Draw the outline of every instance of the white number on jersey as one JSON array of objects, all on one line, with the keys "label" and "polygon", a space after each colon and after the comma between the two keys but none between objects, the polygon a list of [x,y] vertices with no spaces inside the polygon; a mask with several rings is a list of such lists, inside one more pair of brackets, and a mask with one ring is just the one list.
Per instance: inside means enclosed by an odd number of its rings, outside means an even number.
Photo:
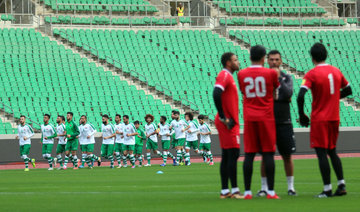
[{"label": "white number on jersey", "polygon": [[[256,96],[259,97],[265,97],[266,95],[266,87],[265,78],[260,76],[254,79],[250,77],[246,77],[244,80],[244,83],[248,83],[248,84],[245,88],[245,93],[247,98],[255,98]],[[250,91],[254,89],[254,88],[255,86],[255,92]]]},{"label": "white number on jersey", "polygon": [[333,75],[331,72],[328,76],[330,87],[330,93],[332,96],[335,92],[334,85],[334,80]]}]

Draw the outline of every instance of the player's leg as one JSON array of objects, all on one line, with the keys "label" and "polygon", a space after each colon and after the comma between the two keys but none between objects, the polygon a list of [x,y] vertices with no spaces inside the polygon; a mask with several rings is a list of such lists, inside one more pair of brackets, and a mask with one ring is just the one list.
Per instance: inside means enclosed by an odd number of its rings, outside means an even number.
[{"label": "player's leg", "polygon": [[121,144],[122,150],[122,157],[123,167],[127,167],[127,155],[125,153],[126,149],[126,145],[125,144]]},{"label": "player's leg", "polygon": [[275,167],[274,156],[274,152],[262,152],[264,164],[265,169],[266,179],[267,179],[268,191],[267,190],[268,195],[273,196],[275,195],[274,188]]},{"label": "player's leg", "polygon": [[315,148],[315,149],[317,156],[320,170],[324,186],[324,190],[323,191],[318,197],[327,197],[332,196],[332,189],[330,175],[331,174],[329,162],[327,156],[327,150],[324,148]]},{"label": "player's leg", "polygon": [[[24,144],[26,145],[21,145],[20,148],[20,153],[21,157],[24,161],[25,167],[24,171],[29,171],[28,164],[31,160],[28,156],[28,153],[29,155],[31,145],[29,144]],[[33,167],[35,167],[34,163],[36,162],[33,162]]]},{"label": "player's leg", "polygon": [[63,164],[62,155],[61,155],[65,150],[65,145],[61,144],[58,144],[57,147],[56,151],[57,157],[56,155],[57,161],[60,165],[59,169],[58,167],[59,170],[63,168]]},{"label": "player's leg", "polygon": [[[123,151],[124,149],[123,153],[123,157],[127,158],[127,157],[129,153],[129,151],[127,149],[127,145],[124,145],[124,147]],[[126,168],[127,166],[127,164],[122,167]]]},{"label": "player's leg", "polygon": [[261,188],[258,192],[256,196],[261,197],[266,197],[268,189],[267,180],[265,172],[264,158],[262,157],[261,165],[260,165],[261,181]]},{"label": "player's leg", "polygon": [[281,155],[284,163],[284,167],[286,175],[288,187],[288,195],[293,196],[297,195],[296,194],[294,186],[294,165],[292,159],[291,154],[287,154],[289,155]]},{"label": "player's leg", "polygon": [[152,145],[151,141],[152,143],[151,139],[148,138],[146,144],[146,154],[147,164],[144,165],[147,166],[151,166],[151,151]]},{"label": "player's leg", "polygon": [[65,149],[64,164],[63,169],[65,170],[67,169],[67,165],[69,161],[70,157],[70,152],[71,146],[69,142],[68,141],[65,145]]},{"label": "player's leg", "polygon": [[230,154],[228,149],[222,149],[222,156],[220,166],[221,187],[221,198],[226,198],[230,196],[229,183],[229,175],[228,177],[229,171],[228,173],[227,168],[229,161],[229,154]]},{"label": "player's leg", "polygon": [[117,168],[121,168],[121,152],[120,154],[121,144],[119,143],[115,143],[115,148],[114,146],[115,150],[114,148],[115,154],[116,159],[118,163],[118,164]]},{"label": "player's leg", "polygon": [[107,156],[110,161],[110,168],[114,168],[114,155],[113,157],[114,153],[113,155],[114,151],[114,144],[108,144],[107,147],[108,145],[107,150]]},{"label": "player's leg", "polygon": [[163,164],[160,165],[162,166],[166,166],[168,154],[168,150],[170,147],[170,141],[163,140],[161,141],[163,153]]},{"label": "player's leg", "polygon": [[256,153],[245,153],[245,158],[243,164],[243,170],[244,180],[245,190],[244,194],[245,198],[249,198],[250,199],[252,198],[251,185],[251,181],[253,170],[253,163]]},{"label": "player's leg", "polygon": [[130,168],[135,168],[135,158],[133,153],[135,148],[135,145],[127,145],[129,146],[128,148],[129,154],[129,158],[132,165],[132,167]]},{"label": "player's leg", "polygon": [[237,161],[239,157],[240,151],[239,149],[235,148],[231,149],[229,149],[229,153],[228,157],[229,157],[228,161],[228,165],[227,169],[228,171],[228,175],[230,179],[231,187],[232,187],[231,192],[233,194],[238,193],[240,192],[237,183]]},{"label": "player's leg", "polygon": [[185,165],[190,165],[190,151],[192,144],[192,142],[186,141],[185,144]]},{"label": "player's leg", "polygon": [[82,153],[81,156],[81,166],[80,164],[79,168],[84,168],[84,167],[86,160],[87,155],[86,148],[87,150],[87,145],[80,145],[81,153]]}]

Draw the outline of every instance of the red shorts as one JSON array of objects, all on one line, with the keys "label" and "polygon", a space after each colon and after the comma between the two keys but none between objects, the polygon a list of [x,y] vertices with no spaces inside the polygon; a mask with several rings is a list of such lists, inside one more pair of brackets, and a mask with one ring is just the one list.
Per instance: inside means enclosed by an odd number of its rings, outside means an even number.
[{"label": "red shorts", "polygon": [[220,143],[221,148],[223,149],[240,148],[240,128],[239,124],[237,124],[230,130],[228,129],[224,123],[222,123],[217,115],[215,118],[215,125],[218,131],[218,132]]},{"label": "red shorts", "polygon": [[311,148],[319,148],[332,149],[336,148],[337,140],[339,132],[339,121],[313,121],[311,122],[310,133],[310,143]]},{"label": "red shorts", "polygon": [[244,126],[244,149],[245,153],[271,152],[275,152],[276,150],[276,128],[275,121],[245,121]]}]

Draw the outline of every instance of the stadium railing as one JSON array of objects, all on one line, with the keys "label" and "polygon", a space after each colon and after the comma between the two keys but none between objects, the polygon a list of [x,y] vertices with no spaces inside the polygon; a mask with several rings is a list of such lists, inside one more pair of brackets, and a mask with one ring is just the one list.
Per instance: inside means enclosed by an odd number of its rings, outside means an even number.
[{"label": "stadium railing", "polygon": [[[166,99],[169,100],[172,104],[176,105],[180,105],[180,108],[184,110],[190,109],[194,112],[199,112],[199,106],[196,104],[185,98],[180,98],[178,101],[174,99],[174,96],[172,91],[168,88],[161,85],[157,83],[151,85],[150,81],[147,77],[136,70],[130,70],[130,73],[124,73],[123,70],[122,65],[119,61],[108,56],[104,56],[106,61],[109,65],[113,66],[115,72],[121,71],[124,75],[126,75],[130,74],[129,79],[130,77],[130,82],[131,80],[146,84],[146,89],[149,90],[151,86],[152,88],[156,89],[157,93],[159,93],[169,98]],[[59,30],[59,34],[61,38],[61,35],[66,35],[67,38],[72,38],[72,42],[75,46],[76,44],[76,39],[71,35],[70,35],[63,30]],[[99,51],[94,48],[89,47],[92,49],[98,54],[94,55],[96,56],[99,62],[100,54],[99,56]],[[209,118],[209,114],[205,114],[208,118]],[[66,39],[65,42],[70,42],[70,41]],[[89,46],[85,44],[84,44],[82,45]],[[112,65],[111,61],[114,62]],[[117,65],[114,64],[117,62]],[[141,76],[142,78],[138,77]],[[158,89],[161,88],[161,90]]]}]

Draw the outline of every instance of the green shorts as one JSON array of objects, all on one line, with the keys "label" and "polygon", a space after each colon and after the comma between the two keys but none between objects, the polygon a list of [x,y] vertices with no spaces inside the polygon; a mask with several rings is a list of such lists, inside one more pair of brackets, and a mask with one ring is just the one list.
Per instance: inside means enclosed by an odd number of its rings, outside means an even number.
[{"label": "green shorts", "polygon": [[80,148],[82,152],[93,152],[94,150],[94,144],[86,144],[84,145],[80,145]]},{"label": "green shorts", "polygon": [[136,144],[135,147],[134,154],[140,154],[138,155],[142,154],[143,146],[144,145],[140,145]]},{"label": "green shorts", "polygon": [[65,148],[65,151],[77,151],[78,149],[78,140],[73,140],[71,141],[67,141]]},{"label": "green shorts", "polygon": [[65,152],[66,144],[58,144],[56,149],[56,153],[58,154],[63,153]]},{"label": "green shorts", "polygon": [[146,149],[150,149],[157,150],[158,148],[158,143],[151,140],[152,139],[147,139],[146,148]]},{"label": "green shorts", "polygon": [[162,142],[162,150],[169,150],[170,148],[170,140],[164,140],[160,141]]},{"label": "green shorts", "polygon": [[122,153],[124,150],[124,144],[122,143],[115,143],[114,150],[114,152],[117,152]]},{"label": "green shorts", "polygon": [[202,150],[210,151],[211,149],[211,143],[200,143],[199,149]]},{"label": "green shorts", "polygon": [[101,156],[103,157],[107,157],[113,155],[114,149],[114,144],[102,144],[101,149]]},{"label": "green shorts", "polygon": [[185,138],[181,138],[179,139],[175,139],[173,140],[175,147],[180,146],[184,146],[186,139]]},{"label": "green shorts", "polygon": [[51,154],[52,152],[53,144],[43,144],[42,147],[42,154]]},{"label": "green shorts", "polygon": [[199,149],[198,148],[198,141],[186,141],[185,146],[188,150],[189,149],[193,148],[195,150]]},{"label": "green shorts", "polygon": [[20,145],[20,156],[24,155],[28,155],[31,147],[31,144],[23,144],[25,145]]},{"label": "green shorts", "polygon": [[135,149],[135,145],[128,145],[124,144],[124,151],[134,151]]}]

